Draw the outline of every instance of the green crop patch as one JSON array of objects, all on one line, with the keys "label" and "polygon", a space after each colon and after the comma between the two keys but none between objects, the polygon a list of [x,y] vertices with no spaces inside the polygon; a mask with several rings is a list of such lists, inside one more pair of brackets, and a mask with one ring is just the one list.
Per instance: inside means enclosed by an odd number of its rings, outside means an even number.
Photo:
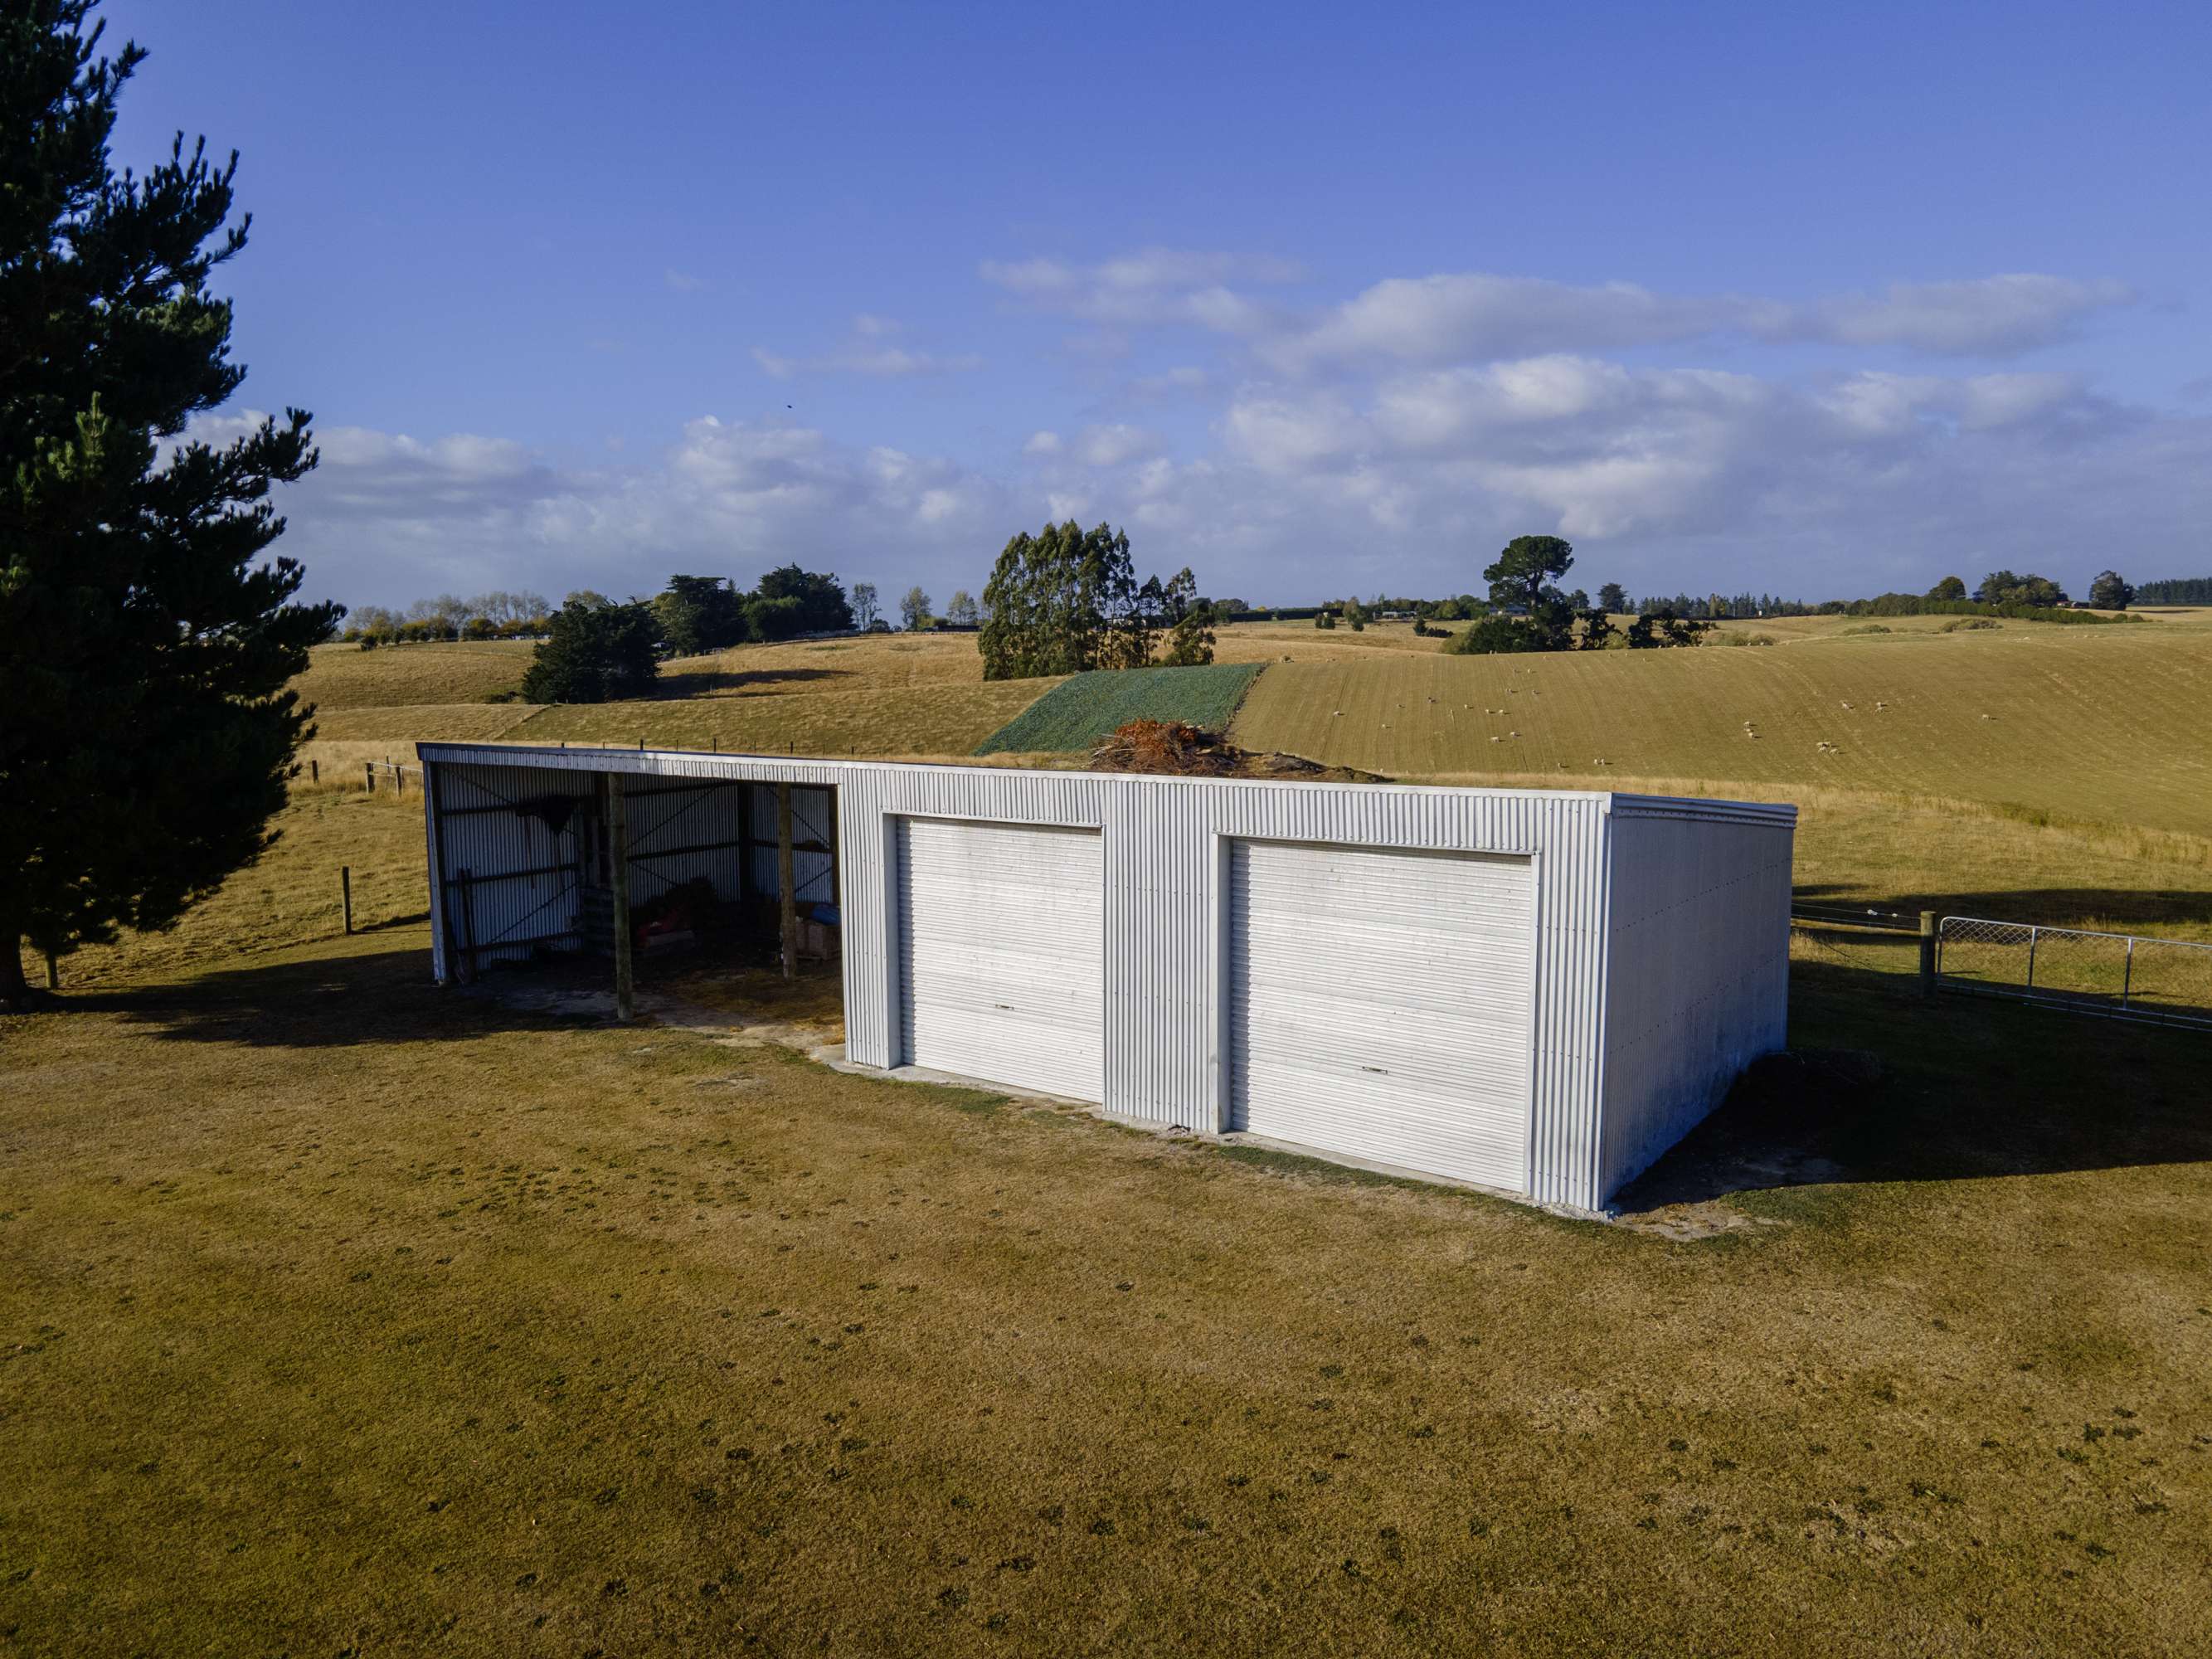
[{"label": "green crop patch", "polygon": [[1176,720],[1217,731],[1227,724],[1264,664],[1239,663],[1188,667],[1165,667],[1085,672],[1062,682],[989,737],[974,751],[977,754],[1054,752],[1090,749],[1131,720]]}]

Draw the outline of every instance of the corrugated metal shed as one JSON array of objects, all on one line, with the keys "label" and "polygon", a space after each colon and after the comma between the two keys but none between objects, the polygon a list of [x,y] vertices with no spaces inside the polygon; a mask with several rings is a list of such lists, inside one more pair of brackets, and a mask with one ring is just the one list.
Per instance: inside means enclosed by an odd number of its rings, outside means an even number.
[{"label": "corrugated metal shed", "polygon": [[[1504,854],[1528,860],[1534,882],[1528,1197],[1593,1210],[1716,1103],[1744,1060],[1781,1044],[1786,1012],[1787,921],[1794,808],[1600,793],[1273,782],[623,750],[426,744],[437,973],[447,974],[459,914],[449,896],[459,872],[527,871],[580,857],[574,830],[555,830],[516,804],[592,797],[603,773],[632,793],[694,781],[732,786],[708,792],[682,821],[738,830],[768,784],[821,790],[809,830],[836,849],[848,1054],[864,1065],[902,1064],[896,845],[902,817],[1103,830],[1104,1109],[1139,1121],[1216,1132],[1228,1124],[1229,851],[1238,840]],[[477,941],[522,935],[562,904],[558,872],[471,887]],[[804,896],[830,868],[824,854],[795,874]],[[721,884],[730,867],[702,853],[691,868]],[[669,796],[655,826],[689,840]],[[751,890],[774,891],[771,852],[765,885],[757,849],[750,868]]]}]

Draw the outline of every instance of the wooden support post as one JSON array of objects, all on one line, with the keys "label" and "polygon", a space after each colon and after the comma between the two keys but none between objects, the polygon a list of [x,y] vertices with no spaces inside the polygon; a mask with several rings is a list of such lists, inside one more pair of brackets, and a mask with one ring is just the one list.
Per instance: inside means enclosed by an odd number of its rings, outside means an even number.
[{"label": "wooden support post", "polygon": [[60,985],[58,956],[52,951],[44,951],[46,975],[46,988],[50,992],[58,991]]},{"label": "wooden support post", "polygon": [[372,795],[374,792],[374,763],[371,761],[364,761],[365,791]]},{"label": "wooden support post", "polygon": [[342,866],[340,870],[342,906],[344,933],[349,937],[354,932],[352,907],[350,895],[350,866]]},{"label": "wooden support post", "polygon": [[799,928],[796,905],[791,787],[788,782],[778,782],[775,787],[777,817],[777,859],[782,969],[786,980],[795,978],[799,939]]},{"label": "wooden support post", "polygon": [[600,774],[599,786],[607,834],[613,933],[617,1019],[627,1024],[634,1018],[634,943],[630,917],[629,850],[624,795],[619,779],[611,774]]},{"label": "wooden support post", "polygon": [[1937,913],[1923,910],[1919,916],[1919,980],[1920,994],[1923,998],[1932,1000],[1936,994],[1937,935]]},{"label": "wooden support post", "polygon": [[479,976],[479,957],[473,914],[473,882],[471,870],[465,866],[457,872],[459,878],[456,885],[460,896],[462,915],[464,950],[466,967],[466,982],[474,983]]},{"label": "wooden support post", "polygon": [[403,800],[404,794],[404,768],[395,765],[393,769],[398,794]]}]

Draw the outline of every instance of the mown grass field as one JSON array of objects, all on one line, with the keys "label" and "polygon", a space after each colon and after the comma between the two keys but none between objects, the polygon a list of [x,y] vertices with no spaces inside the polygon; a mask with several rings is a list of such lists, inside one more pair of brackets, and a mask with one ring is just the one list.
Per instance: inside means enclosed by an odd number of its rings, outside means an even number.
[{"label": "mown grass field", "polygon": [[365,652],[352,645],[335,643],[313,648],[308,672],[293,683],[306,701],[329,709],[483,702],[495,695],[516,693],[534,653],[534,644],[525,641],[467,641],[398,645]]},{"label": "mown grass field", "polygon": [[[68,960],[69,1011],[0,1022],[0,1404],[11,1478],[0,1486],[0,1652],[1196,1651],[2194,1654],[2212,1567],[2212,1335],[2201,1221],[2212,1192],[2203,1037],[1909,994],[1910,946],[1822,928],[1795,942],[1791,1059],[1761,1077],[1630,1195],[1635,1224],[1613,1228],[1252,1152],[1133,1133],[1068,1111],[838,1074],[758,1040],[674,1026],[619,1030],[428,987],[419,799],[296,789],[278,847],[173,932]],[[1797,779],[1799,890],[1826,900],[1963,909],[2212,937],[2212,841],[2115,820],[2132,797],[2076,822],[1992,804]],[[939,648],[908,686],[769,681],[573,715],[708,717],[871,701],[915,732],[919,699],[993,693]],[[1874,637],[1650,658],[1666,672],[1926,650]],[[740,1024],[810,1007],[744,974],[680,987]],[[1729,778],[1622,767],[1610,786],[1757,793]],[[1376,678],[1488,665],[1376,651]],[[338,938],[336,866],[345,862],[368,934]]]},{"label": "mown grass field", "polygon": [[760,685],[787,687],[810,681],[828,689],[882,689],[982,683],[981,661],[974,634],[865,634],[847,639],[743,646],[700,658],[676,659],[662,665],[662,679],[683,686],[684,695],[740,695]]},{"label": "mown grass field", "polygon": [[[1120,1131],[1080,1115],[830,1073],[778,1048],[551,1019],[425,986],[422,927],[178,969],[152,963],[55,1013],[11,1021],[0,1048],[0,1393],[11,1472],[0,1493],[0,1638],[22,1653],[762,1651],[2189,1653],[2198,1650],[2212,1518],[2212,1331],[2198,1220],[2212,1194],[2199,1041],[1977,1006],[1920,1006],[1849,970],[1801,963],[1792,1016],[1802,1077],[1723,1114],[1676,1164],[1676,1190],[1727,1224],[1699,1240],[1562,1220],[1509,1204]],[[1776,1176],[1775,1125],[1803,1170]]]},{"label": "mown grass field", "polygon": [[2148,624],[2129,627],[1841,637],[1772,647],[1486,657],[1391,653],[1364,663],[1277,664],[1262,674],[1242,707],[1231,734],[1248,748],[1279,750],[1401,777],[1542,773],[1581,783],[1632,775],[1863,788],[2010,803],[2069,815],[2201,833],[2212,830],[2212,629]]},{"label": "mown grass field", "polygon": [[[356,769],[339,781],[328,777],[319,789],[296,785],[287,807],[273,823],[277,842],[256,864],[234,874],[213,896],[190,910],[174,928],[161,933],[125,934],[116,945],[85,947],[64,957],[61,969],[65,988],[103,985],[125,974],[143,976],[203,968],[343,934],[340,868],[350,867],[355,925],[368,930],[428,915],[427,870],[421,792],[365,793]],[[25,953],[26,971],[36,984],[43,981],[44,963]],[[0,1018],[0,1044],[10,1028]]]},{"label": "mown grass field", "polygon": [[910,757],[963,756],[1052,684],[1051,681],[981,682],[900,688],[884,686],[854,690],[805,689],[787,692],[544,708],[503,735],[502,742],[636,744],[651,746],[825,756],[898,756]]},{"label": "mown grass field", "polygon": [[484,699],[518,687],[532,647],[501,643],[391,647],[367,653],[348,646],[318,647],[311,670],[295,686],[316,704],[317,738],[302,751],[333,775],[356,772],[362,759],[411,758],[416,742],[482,740],[526,743],[601,743],[826,755],[962,757],[1057,682],[984,682],[973,635],[880,636],[744,647],[708,657],[677,659],[661,665],[662,698],[550,708]]},{"label": "mown grass field", "polygon": [[1261,670],[1258,664],[1237,663],[1189,667],[1164,667],[1083,673],[1056,684],[976,747],[978,755],[1089,750],[1128,721],[1145,720],[1182,722],[1210,730],[1223,729]]}]

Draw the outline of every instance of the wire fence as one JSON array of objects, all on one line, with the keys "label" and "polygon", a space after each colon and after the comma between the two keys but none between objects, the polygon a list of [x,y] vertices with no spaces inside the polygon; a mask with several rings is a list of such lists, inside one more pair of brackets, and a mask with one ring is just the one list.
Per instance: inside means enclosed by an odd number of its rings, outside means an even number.
[{"label": "wire fence", "polygon": [[409,791],[410,774],[418,794],[422,787],[423,774],[422,767],[415,763],[371,761],[362,762],[367,793],[376,793],[381,779],[383,787],[404,799]]},{"label": "wire fence", "polygon": [[2212,945],[2178,940],[1945,915],[1936,928],[1935,981],[1941,990],[2003,997],[2118,1018],[2212,1029]]}]

